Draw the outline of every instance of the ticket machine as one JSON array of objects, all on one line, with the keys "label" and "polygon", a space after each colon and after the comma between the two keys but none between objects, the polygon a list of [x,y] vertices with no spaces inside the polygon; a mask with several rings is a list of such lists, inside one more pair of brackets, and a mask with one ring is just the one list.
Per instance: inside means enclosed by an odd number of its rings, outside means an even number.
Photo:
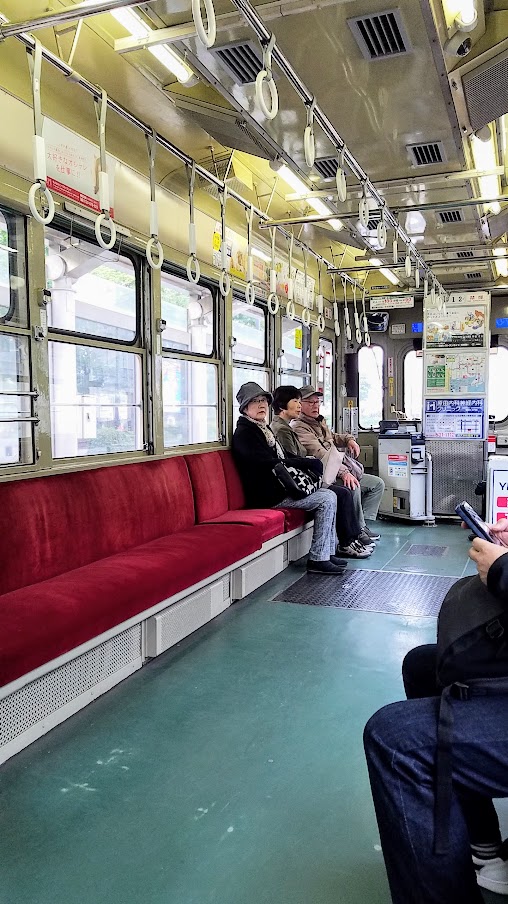
[{"label": "ticket machine", "polygon": [[425,437],[421,431],[421,420],[392,420],[380,422],[380,430],[378,442],[379,476],[385,481],[385,488],[379,511],[383,515],[431,523],[435,520],[432,513],[432,459],[425,447]]}]

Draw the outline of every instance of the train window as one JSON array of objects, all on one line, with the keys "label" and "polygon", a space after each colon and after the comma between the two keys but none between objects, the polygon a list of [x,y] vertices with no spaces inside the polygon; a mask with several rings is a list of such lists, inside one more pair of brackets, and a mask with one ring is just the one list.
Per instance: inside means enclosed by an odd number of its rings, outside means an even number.
[{"label": "train window", "polygon": [[423,404],[423,357],[420,353],[419,357],[416,351],[410,350],[404,357],[404,362],[403,366],[404,374],[404,405],[403,409],[408,419],[422,418]]},{"label": "train window", "polygon": [[233,335],[236,340],[233,350],[233,361],[241,361],[249,363],[265,364],[266,356],[266,313],[264,309],[258,306],[250,304],[240,298],[233,298]]},{"label": "train window", "polygon": [[28,348],[28,338],[0,332],[0,465],[33,463],[32,421],[28,420],[31,416],[30,387]]},{"label": "train window", "polygon": [[161,277],[161,316],[166,322],[166,327],[162,335],[163,349],[181,350],[195,354],[212,355],[214,348],[214,323],[213,296],[209,289],[200,285],[195,285],[163,271]]},{"label": "train window", "polygon": [[115,251],[105,251],[96,244],[56,229],[45,228],[46,275],[47,286],[51,291],[51,300],[48,306],[48,325],[56,330],[128,342],[133,342],[137,334],[137,282],[134,264],[130,258]]},{"label": "train window", "polygon": [[506,387],[508,368],[508,349],[500,345],[497,349],[490,349],[489,368],[488,403],[488,414],[494,417],[497,422],[505,421],[508,417],[508,397],[506,391]]},{"label": "train window", "polygon": [[260,368],[255,368],[233,367],[233,424],[235,427],[239,414],[239,407],[237,402],[236,395],[241,385],[247,382],[256,382],[265,390],[269,390],[269,376],[267,371]]},{"label": "train window", "polygon": [[[301,322],[284,317],[282,321],[282,345],[283,353],[281,363],[282,374],[291,374],[291,380],[283,380],[292,385],[300,386],[310,382],[310,328],[305,326]],[[300,378],[293,376],[296,374],[301,374]]]},{"label": "train window", "polygon": [[374,345],[374,346],[360,348],[358,355],[359,393],[359,424],[362,429],[377,429],[383,416],[383,369],[384,353],[382,347]]},{"label": "train window", "polygon": [[25,246],[23,218],[0,209],[0,324],[27,327],[27,309],[24,248]]},{"label": "train window", "polygon": [[55,459],[132,451],[143,448],[143,422],[140,355],[108,348],[53,341],[49,343],[50,404],[51,416],[52,449]]},{"label": "train window", "polygon": [[187,359],[168,358],[163,358],[163,398],[164,444],[165,448],[218,441],[219,435],[218,412],[218,365]]},{"label": "train window", "polygon": [[318,384],[319,389],[323,392],[323,399],[321,407],[321,412],[330,426],[333,422],[333,366],[334,362],[333,355],[333,344],[330,340],[320,337],[319,342]]}]

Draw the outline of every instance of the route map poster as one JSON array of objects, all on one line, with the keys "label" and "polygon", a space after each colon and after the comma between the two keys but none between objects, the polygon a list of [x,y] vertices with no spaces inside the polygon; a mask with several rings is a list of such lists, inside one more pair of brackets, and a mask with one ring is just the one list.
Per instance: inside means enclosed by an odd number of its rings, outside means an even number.
[{"label": "route map poster", "polygon": [[452,395],[469,396],[486,393],[486,353],[482,351],[465,350],[439,353],[425,353],[425,395]]},{"label": "route map poster", "polygon": [[484,439],[484,420],[485,398],[451,399],[436,399],[425,399],[425,434],[427,439]]},{"label": "route map poster", "polygon": [[471,347],[476,348],[485,348],[486,326],[486,309],[482,307],[467,306],[454,308],[444,313],[437,313],[426,321],[425,346],[428,349]]}]

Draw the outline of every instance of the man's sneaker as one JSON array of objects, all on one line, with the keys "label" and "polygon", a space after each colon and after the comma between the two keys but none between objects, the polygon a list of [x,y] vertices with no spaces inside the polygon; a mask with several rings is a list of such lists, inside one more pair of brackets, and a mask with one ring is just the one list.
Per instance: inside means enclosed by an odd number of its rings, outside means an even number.
[{"label": "man's sneaker", "polygon": [[477,884],[481,887],[501,895],[508,895],[508,862],[499,857],[487,861],[482,867],[478,858],[474,857],[473,859],[477,867]]},{"label": "man's sneaker", "polygon": [[364,546],[358,540],[354,540],[346,547],[339,546],[337,549],[338,554],[347,558],[365,559],[372,554],[373,548]]},{"label": "man's sneaker", "polygon": [[[342,575],[348,563],[344,562],[340,565],[333,562],[331,556],[330,560],[322,561],[311,560],[309,559],[307,563],[307,572],[312,574],[337,575]],[[337,563],[340,561],[334,557]]]},{"label": "man's sneaker", "polygon": [[381,536],[377,530],[375,528],[374,530],[370,529],[366,524],[363,529],[363,532],[367,534],[368,537],[372,540],[376,541],[380,540]]},{"label": "man's sneaker", "polygon": [[359,542],[363,545],[367,547],[372,547],[376,545],[368,532],[366,528],[363,528],[358,537]]},{"label": "man's sneaker", "polygon": [[331,555],[330,557],[330,561],[335,565],[339,567],[344,571],[346,570],[348,563],[342,559],[335,555]]}]

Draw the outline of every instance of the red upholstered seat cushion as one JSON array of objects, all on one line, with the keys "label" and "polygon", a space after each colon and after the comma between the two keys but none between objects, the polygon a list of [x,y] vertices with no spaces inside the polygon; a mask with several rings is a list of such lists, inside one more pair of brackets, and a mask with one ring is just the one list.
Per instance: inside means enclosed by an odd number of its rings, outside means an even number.
[{"label": "red upholstered seat cushion", "polygon": [[216,452],[206,452],[186,456],[186,460],[194,493],[196,513],[196,522],[201,523],[215,518],[227,512],[229,505],[227,487],[220,455]]},{"label": "red upholstered seat cushion", "polygon": [[228,493],[228,508],[232,510],[241,509],[245,507],[245,496],[239,474],[237,470],[231,450],[221,450],[218,454],[221,459]]},{"label": "red upholstered seat cushion", "polygon": [[0,484],[0,594],[45,580],[158,538],[191,528],[195,522],[194,499],[187,466],[183,456],[173,458],[10,482]]},{"label": "red upholstered seat cushion", "polygon": [[284,513],[285,519],[285,532],[289,532],[304,525],[307,521],[312,520],[312,513],[310,513],[300,509],[283,509],[280,510]]},{"label": "red upholstered seat cushion", "polygon": [[273,509],[239,509],[241,510],[229,511],[207,523],[226,523],[249,524],[256,526],[261,530],[262,539],[263,543],[279,535],[284,533],[285,527],[284,511]]},{"label": "red upholstered seat cushion", "polygon": [[214,524],[197,526],[172,536],[163,537],[130,550],[74,570],[31,587],[26,587],[5,595],[0,601],[1,632],[0,637],[0,686],[8,683],[200,581],[258,550],[261,545],[260,530],[251,525]]}]

